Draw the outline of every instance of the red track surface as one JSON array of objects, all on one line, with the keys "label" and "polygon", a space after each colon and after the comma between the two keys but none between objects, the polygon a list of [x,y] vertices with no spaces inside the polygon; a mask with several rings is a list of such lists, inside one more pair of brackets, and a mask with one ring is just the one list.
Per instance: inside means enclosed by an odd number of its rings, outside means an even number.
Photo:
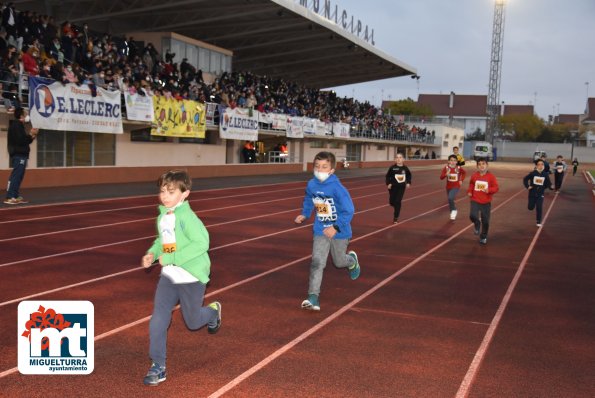
[{"label": "red track surface", "polygon": [[[156,388],[145,387],[141,381],[148,367],[148,323],[159,269],[146,272],[137,265],[153,238],[156,197],[143,197],[0,209],[0,281],[0,396],[10,397],[57,396],[114,397],[155,396],[304,397],[591,397],[595,388],[594,368],[595,358],[595,279],[592,267],[594,216],[591,190],[581,177],[567,176],[561,195],[546,196],[544,227],[537,229],[519,179],[530,169],[493,164],[501,189],[495,196],[488,246],[480,246],[468,220],[469,199],[459,192],[459,217],[455,222],[449,221],[443,182],[438,179],[438,168],[414,170],[414,185],[406,193],[399,225],[394,225],[383,183],[383,170],[369,177],[342,177],[356,204],[351,247],[358,252],[363,273],[358,281],[350,281],[347,273],[329,265],[324,273],[319,314],[299,309],[306,294],[312,239],[310,226],[295,226],[292,221],[300,210],[305,181],[191,193],[191,204],[211,234],[212,279],[205,301],[219,300],[223,306],[223,326],[217,335],[187,330],[177,310],[168,334],[168,380]],[[95,306],[95,371],[89,376],[23,376],[17,372],[17,304],[26,298],[49,300],[90,300]]]}]

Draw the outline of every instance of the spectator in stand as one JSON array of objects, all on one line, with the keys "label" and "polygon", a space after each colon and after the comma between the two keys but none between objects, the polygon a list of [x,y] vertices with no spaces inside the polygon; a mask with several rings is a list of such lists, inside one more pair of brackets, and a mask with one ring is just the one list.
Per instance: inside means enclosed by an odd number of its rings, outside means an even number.
[{"label": "spectator in stand", "polygon": [[39,76],[39,63],[38,65],[39,50],[35,47],[29,47],[23,52],[22,56],[22,60],[25,73],[30,76]]},{"label": "spectator in stand", "polygon": [[4,85],[0,80],[0,91],[1,99],[2,103],[8,112],[14,112],[15,107],[11,99],[12,94],[8,91],[4,89]]},{"label": "spectator in stand", "polygon": [[6,6],[2,12],[2,25],[5,29],[7,33],[7,36],[11,36],[16,40],[17,30],[17,15],[12,2],[9,2]]}]

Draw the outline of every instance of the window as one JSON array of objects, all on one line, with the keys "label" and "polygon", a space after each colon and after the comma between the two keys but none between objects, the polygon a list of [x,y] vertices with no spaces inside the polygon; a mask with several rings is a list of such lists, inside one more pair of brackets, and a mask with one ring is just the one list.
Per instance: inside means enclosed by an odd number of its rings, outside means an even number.
[{"label": "window", "polygon": [[37,155],[38,159],[37,163],[37,167],[62,167],[85,166],[108,166],[115,165],[115,134],[41,130],[38,135]]},{"label": "window", "polygon": [[448,133],[444,135],[444,139],[449,139],[449,134]]},{"label": "window", "polygon": [[377,145],[376,148],[378,150],[385,150],[386,148],[386,146],[384,145]]},{"label": "window", "polygon": [[443,147],[448,147],[449,146],[449,142],[447,141],[443,141]]},{"label": "window", "polygon": [[339,141],[329,141],[328,144],[328,148],[338,149],[342,148],[342,143]]},{"label": "window", "polygon": [[312,140],[314,141],[310,141],[310,148],[325,148],[325,142],[321,140]]},{"label": "window", "polygon": [[360,161],[361,159],[361,145],[359,144],[347,144],[346,147],[346,156],[348,161]]}]

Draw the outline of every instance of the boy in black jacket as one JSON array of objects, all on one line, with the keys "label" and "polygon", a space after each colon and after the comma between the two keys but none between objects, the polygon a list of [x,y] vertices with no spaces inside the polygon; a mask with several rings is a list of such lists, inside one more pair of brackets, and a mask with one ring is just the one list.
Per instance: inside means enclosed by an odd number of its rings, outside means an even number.
[{"label": "boy in black jacket", "polygon": [[528,190],[528,209],[531,210],[536,209],[536,223],[537,227],[541,227],[542,215],[542,210],[544,198],[544,193],[546,188],[552,190],[552,184],[547,171],[546,173],[544,162],[541,158],[535,162],[536,166],[533,171],[523,178],[523,184]]}]

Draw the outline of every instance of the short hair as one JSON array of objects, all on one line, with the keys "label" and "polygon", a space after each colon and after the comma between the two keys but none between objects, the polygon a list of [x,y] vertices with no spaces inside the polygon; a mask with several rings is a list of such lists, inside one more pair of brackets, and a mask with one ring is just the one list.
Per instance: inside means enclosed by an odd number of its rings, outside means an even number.
[{"label": "short hair", "polygon": [[14,116],[16,120],[19,120],[24,113],[25,111],[25,109],[21,107],[17,107],[14,111]]},{"label": "short hair", "polygon": [[452,154],[448,156],[448,160],[451,160],[451,158],[456,161],[457,160],[457,156],[453,154]]},{"label": "short hair", "polygon": [[453,146],[452,150],[453,149],[454,150],[455,149],[459,149],[459,147],[457,146]]},{"label": "short hair", "polygon": [[191,189],[192,182],[190,176],[186,171],[182,170],[172,170],[165,173],[159,177],[157,184],[159,189],[165,186],[173,186],[180,189],[181,193]]},{"label": "short hair", "polygon": [[563,156],[562,155],[558,155],[557,158],[563,158]]},{"label": "short hair", "polygon": [[324,151],[317,153],[315,157],[314,158],[314,162],[317,160],[325,160],[329,161],[330,164],[332,169],[335,169],[336,165],[336,159],[334,154],[330,152]]},{"label": "short hair", "polygon": [[476,161],[477,165],[481,162],[485,162],[487,166],[488,162],[489,161],[485,158],[480,158]]},{"label": "short hair", "polygon": [[534,161],[535,165],[537,165],[537,163],[542,162],[540,163],[545,164],[544,160],[540,158]]}]

